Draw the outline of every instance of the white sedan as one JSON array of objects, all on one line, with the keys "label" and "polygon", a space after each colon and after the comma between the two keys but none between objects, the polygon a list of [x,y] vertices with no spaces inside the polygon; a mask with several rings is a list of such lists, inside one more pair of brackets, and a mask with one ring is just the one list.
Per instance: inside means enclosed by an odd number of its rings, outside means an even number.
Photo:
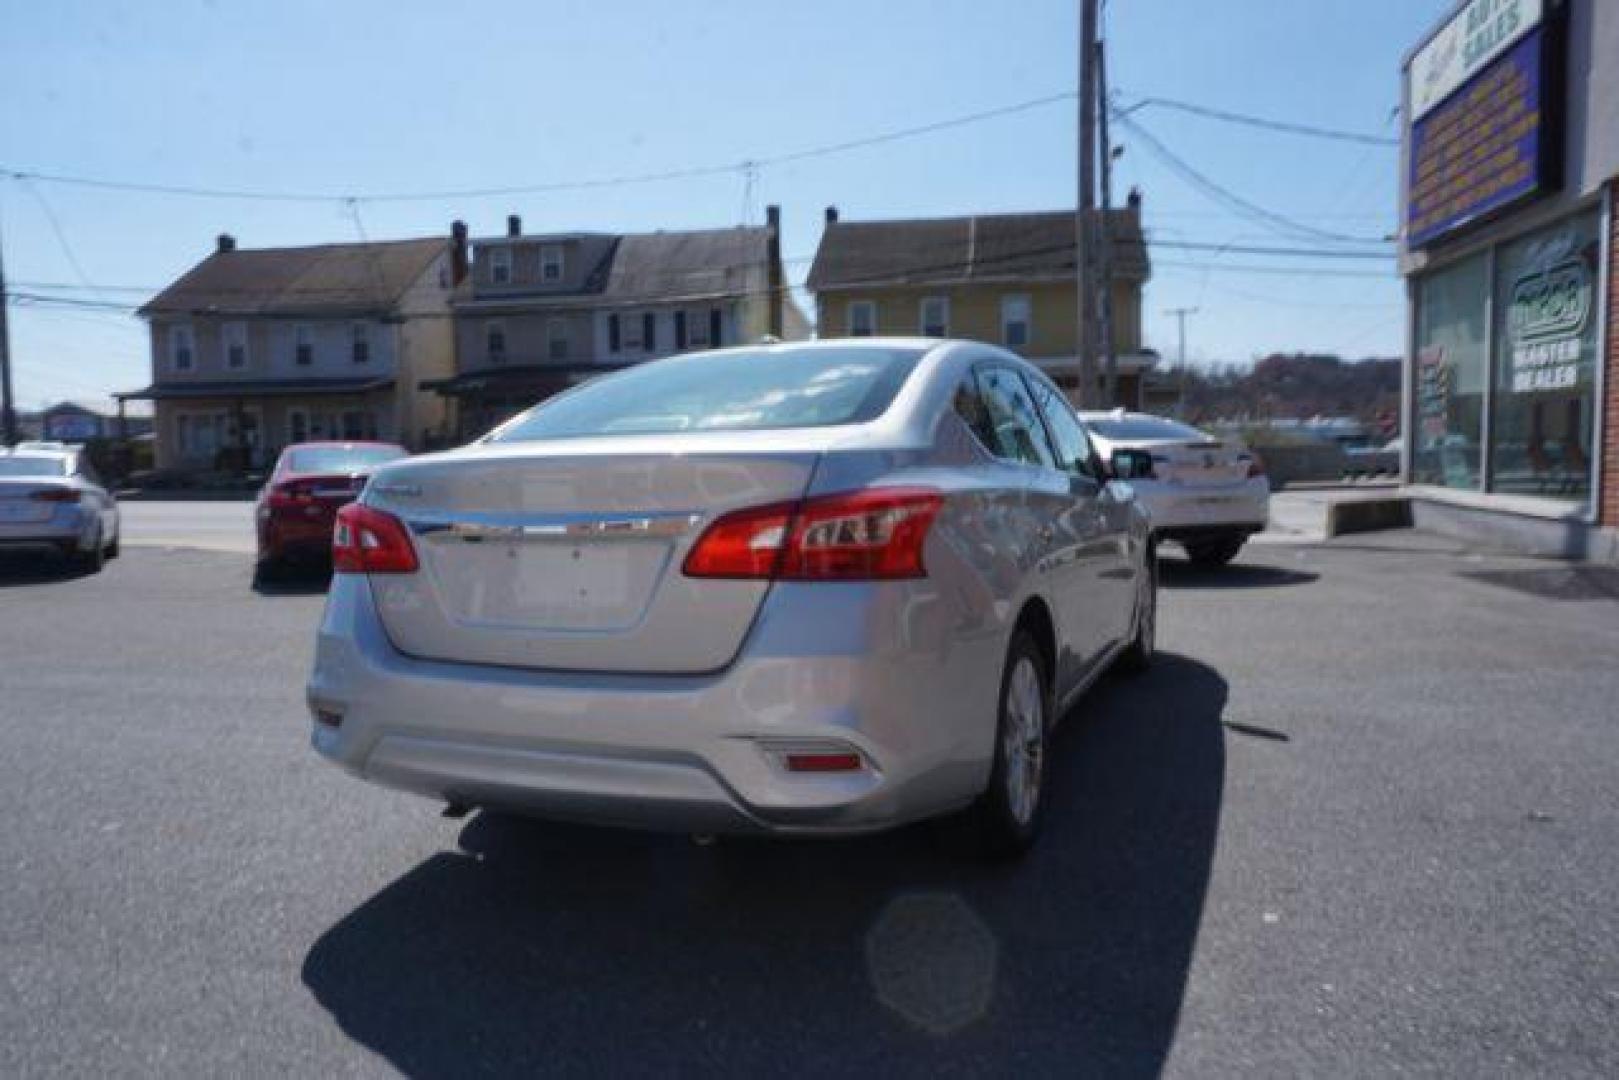
[{"label": "white sedan", "polygon": [[1150,520],[1155,539],[1180,542],[1193,564],[1213,567],[1231,562],[1249,536],[1264,529],[1268,520],[1269,486],[1261,460],[1237,440],[1220,438],[1168,418],[1118,409],[1110,412],[1087,412],[1079,415],[1103,459],[1111,461],[1116,450],[1142,451],[1150,457],[1150,469],[1139,455],[1131,455],[1138,464],[1129,482]]},{"label": "white sedan", "polygon": [[99,571],[105,559],[117,555],[119,548],[119,515],[116,500],[100,483],[86,455],[76,448],[58,443],[24,443],[10,449],[0,447],[0,549],[19,547],[54,547],[86,570]]}]

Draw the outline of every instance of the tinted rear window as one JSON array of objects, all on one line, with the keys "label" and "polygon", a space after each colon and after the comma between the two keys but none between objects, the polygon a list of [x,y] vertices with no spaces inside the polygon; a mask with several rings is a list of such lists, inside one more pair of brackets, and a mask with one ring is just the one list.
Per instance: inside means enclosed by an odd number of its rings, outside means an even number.
[{"label": "tinted rear window", "polygon": [[384,463],[406,456],[403,450],[391,447],[310,447],[291,451],[288,464],[291,470],[303,473],[345,473],[363,471]]},{"label": "tinted rear window", "polygon": [[61,477],[67,475],[67,467],[64,459],[38,456],[0,456],[0,476],[15,477]]},{"label": "tinted rear window", "polygon": [[844,348],[787,348],[699,353],[652,362],[603,378],[536,407],[490,435],[492,441],[523,441],[607,435],[660,434],[717,430],[738,431],[827,426],[871,421],[884,412],[924,351],[916,349],[852,347]]},{"label": "tinted rear window", "polygon": [[1085,425],[1099,436],[1114,441],[1198,440],[1205,441],[1209,438],[1204,432],[1168,419],[1142,416],[1138,417],[1085,419]]}]

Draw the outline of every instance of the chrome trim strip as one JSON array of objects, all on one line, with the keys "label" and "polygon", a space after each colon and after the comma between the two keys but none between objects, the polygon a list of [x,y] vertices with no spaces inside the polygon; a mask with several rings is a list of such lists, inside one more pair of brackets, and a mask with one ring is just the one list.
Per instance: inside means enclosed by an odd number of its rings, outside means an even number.
[{"label": "chrome trim strip", "polygon": [[511,542],[544,541],[578,542],[609,539],[618,540],[669,539],[687,535],[704,519],[696,512],[637,516],[569,516],[564,518],[521,521],[493,518],[411,520],[408,525],[414,534],[426,538],[443,538],[474,542],[490,540]]}]

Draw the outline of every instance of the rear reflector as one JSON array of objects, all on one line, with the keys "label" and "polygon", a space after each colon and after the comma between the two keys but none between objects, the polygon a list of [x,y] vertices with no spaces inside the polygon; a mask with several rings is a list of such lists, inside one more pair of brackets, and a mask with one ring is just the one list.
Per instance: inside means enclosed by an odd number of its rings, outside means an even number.
[{"label": "rear reflector", "polygon": [[816,773],[859,771],[862,767],[862,760],[858,754],[851,752],[839,753],[789,753],[784,756],[784,764],[788,771]]},{"label": "rear reflector", "polygon": [[722,516],[700,537],[685,561],[684,572],[690,577],[835,581],[912,578],[926,576],[922,556],[928,530],[943,504],[943,496],[934,489],[893,487],[872,489],[738,511]]},{"label": "rear reflector", "polygon": [[406,526],[393,515],[356,503],[350,503],[338,511],[333,537],[332,561],[334,571],[357,573],[413,573],[419,568],[418,560]]}]

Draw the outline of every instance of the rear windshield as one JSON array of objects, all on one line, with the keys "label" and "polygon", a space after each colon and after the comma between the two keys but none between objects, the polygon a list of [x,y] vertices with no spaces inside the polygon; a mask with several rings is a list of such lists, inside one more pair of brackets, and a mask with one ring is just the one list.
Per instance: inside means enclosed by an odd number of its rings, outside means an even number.
[{"label": "rear windshield", "polygon": [[1133,416],[1122,418],[1085,418],[1086,426],[1101,437],[1113,441],[1206,440],[1210,437],[1199,430],[1168,419],[1148,416]]},{"label": "rear windshield", "polygon": [[67,475],[67,465],[64,459],[54,457],[32,456],[0,456],[0,476],[15,477],[59,477]]},{"label": "rear windshield", "polygon": [[304,473],[343,473],[361,471],[406,456],[402,449],[393,447],[309,447],[291,451],[288,464],[291,470]]},{"label": "rear windshield", "polygon": [[489,440],[501,442],[596,436],[711,431],[739,431],[828,426],[872,421],[886,410],[924,350],[854,345],[847,348],[784,348],[698,353],[648,363],[586,385],[539,406],[492,433]]}]

